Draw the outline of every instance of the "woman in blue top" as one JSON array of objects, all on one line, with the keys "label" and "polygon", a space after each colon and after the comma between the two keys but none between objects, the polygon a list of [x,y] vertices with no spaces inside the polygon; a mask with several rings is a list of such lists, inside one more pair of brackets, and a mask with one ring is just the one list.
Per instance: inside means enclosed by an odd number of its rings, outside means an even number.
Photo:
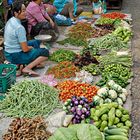
[{"label": "woman in blue top", "polygon": [[26,33],[25,29],[21,23],[21,19],[25,19],[25,8],[24,4],[16,3],[14,3],[13,6],[12,10],[13,14],[13,17],[10,18],[6,24],[4,34],[4,46],[5,56],[8,61],[14,64],[26,64],[26,66],[27,67],[23,68],[22,72],[28,74],[32,76],[38,76],[40,75],[31,69],[39,65],[48,58],[49,54],[48,50],[44,48],[41,48],[39,47],[40,43],[39,41],[34,40],[27,42]]},{"label": "woman in blue top", "polygon": [[57,13],[58,13],[67,17],[70,17],[71,19],[75,19],[75,17],[81,14],[83,10],[82,8],[78,7],[76,0],[54,0],[53,6],[54,5],[56,7]]}]

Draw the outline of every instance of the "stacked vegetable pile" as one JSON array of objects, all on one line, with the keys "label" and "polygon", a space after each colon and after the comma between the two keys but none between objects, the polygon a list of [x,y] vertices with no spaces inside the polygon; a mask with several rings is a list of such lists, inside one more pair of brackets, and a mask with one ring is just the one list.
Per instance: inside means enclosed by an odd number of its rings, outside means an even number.
[{"label": "stacked vegetable pile", "polygon": [[97,19],[95,23],[96,26],[105,25],[107,25],[109,27],[113,27],[113,25],[115,21],[114,19],[106,18],[102,17],[98,19]]},{"label": "stacked vegetable pile", "polygon": [[75,76],[74,81],[78,81],[78,82],[91,84],[92,83],[94,78],[93,78],[92,74],[87,72],[88,71],[82,70],[80,72],[76,72],[76,78]]},{"label": "stacked vegetable pile", "polygon": [[37,117],[32,119],[22,118],[18,118],[14,120],[13,121],[10,125],[7,133],[3,136],[3,140],[14,140],[12,139],[18,140],[22,140],[24,139],[29,140],[29,139],[31,140],[36,139],[45,140],[45,139],[47,140],[52,134],[46,130],[47,126],[47,125],[44,121],[42,117]]},{"label": "stacked vegetable pile", "polygon": [[106,18],[115,19],[124,19],[126,16],[127,15],[119,12],[112,12],[110,13],[102,14],[101,16]]},{"label": "stacked vegetable pile", "polygon": [[92,74],[93,75],[99,75],[100,73],[100,69],[98,65],[94,64],[89,64],[88,66],[84,66],[82,69]]},{"label": "stacked vegetable pile", "polygon": [[57,85],[57,81],[54,77],[54,75],[45,75],[41,77],[40,82],[48,85],[51,86],[55,87]]},{"label": "stacked vegetable pile", "polygon": [[30,118],[33,117],[37,115],[43,115],[48,116],[58,105],[59,104],[58,91],[54,88],[34,80],[28,81],[29,80],[24,80],[23,82],[17,83],[10,88],[4,100],[0,101],[0,111],[4,113],[8,116],[15,117],[26,117]]},{"label": "stacked vegetable pile", "polygon": [[105,133],[105,140],[128,140],[128,130],[125,129],[125,127],[121,128],[118,128],[114,126],[112,126],[106,129],[105,130],[104,135]]},{"label": "stacked vegetable pile", "polygon": [[116,126],[119,128],[124,128],[129,130],[131,127],[131,123],[130,119],[129,112],[121,106],[120,106],[116,103],[109,103],[111,104],[107,103],[109,104],[105,104],[98,106],[95,107],[97,108],[92,108],[91,110],[91,114],[90,118],[94,120],[94,124],[98,129],[99,127],[100,131],[104,131],[105,128],[108,127],[115,125]]},{"label": "stacked vegetable pile", "polygon": [[79,68],[83,68],[81,67],[86,66],[92,63],[98,64],[99,63],[95,57],[91,56],[90,52],[88,51],[87,51],[83,52],[83,53],[80,57],[80,55],[75,58],[74,62],[75,66],[78,66]]},{"label": "stacked vegetable pile", "polygon": [[95,31],[96,30],[92,28],[90,23],[88,23],[78,22],[77,24],[73,26],[69,29],[68,38],[65,39],[61,41],[58,41],[56,42],[63,45],[68,43],[69,44],[76,46],[87,46],[87,39],[92,37]]},{"label": "stacked vegetable pile", "polygon": [[120,39],[115,36],[111,34],[107,34],[109,35],[106,35],[102,37],[94,39],[90,39],[88,47],[84,48],[83,51],[87,51],[86,50],[90,51],[92,55],[97,54],[101,51],[104,50],[118,50],[122,48],[126,48],[129,47],[120,40]]},{"label": "stacked vegetable pile", "polygon": [[100,64],[101,68],[102,67],[109,64],[120,64],[126,67],[131,67],[132,65],[132,58],[130,54],[131,53],[129,53],[126,51],[119,52],[113,51],[112,52],[105,54],[107,55],[100,56],[98,60]]},{"label": "stacked vegetable pile", "polygon": [[88,124],[74,124],[76,125],[72,125],[67,128],[62,127],[56,130],[56,132],[47,140],[104,140],[104,138],[102,134],[94,125]]},{"label": "stacked vegetable pile", "polygon": [[79,70],[79,68],[75,66],[72,62],[67,61],[63,61],[63,62],[58,63],[56,66],[52,67],[49,68],[47,72],[47,74],[53,74],[55,77],[56,78],[60,79],[65,78],[70,78],[75,76],[75,72],[78,72]]},{"label": "stacked vegetable pile", "polygon": [[72,26],[69,30],[68,36],[72,38],[81,39],[82,41],[82,39],[86,41],[86,39],[91,38],[95,31],[96,30],[92,28],[90,23],[79,22],[74,26]]},{"label": "stacked vegetable pile", "polygon": [[[104,70],[102,72],[102,78],[107,82],[109,80],[113,80],[118,84],[123,87],[125,87],[129,84],[128,80],[131,78],[132,74],[129,68],[125,67],[120,64],[109,64],[111,65],[106,65],[104,66]],[[100,85],[99,83],[98,85]]]},{"label": "stacked vegetable pile", "polygon": [[132,32],[126,28],[122,27],[118,27],[113,33],[112,31],[112,34],[117,36],[119,39],[125,43],[127,43],[130,39],[132,35]]},{"label": "stacked vegetable pile", "polygon": [[90,116],[90,108],[88,100],[84,97],[79,97],[73,96],[72,98],[67,100],[64,104],[64,108],[63,106],[64,112],[65,110],[67,114],[71,114],[74,115],[73,120],[72,118],[72,122],[73,124],[80,123],[81,123],[81,121],[86,119],[86,118]]},{"label": "stacked vegetable pile", "polygon": [[116,102],[120,105],[124,105],[123,104],[126,100],[128,94],[127,90],[123,88],[117,84],[113,81],[112,80],[108,82],[107,85],[102,88],[99,89],[96,96],[93,97],[93,104],[97,106],[98,105],[100,105],[106,103]]},{"label": "stacked vegetable pile", "polygon": [[67,61],[73,61],[75,59],[76,55],[73,51],[69,50],[60,49],[56,51],[50,56],[50,60],[58,62]]},{"label": "stacked vegetable pile", "polygon": [[87,46],[88,45],[87,41],[83,40],[82,41],[79,37],[79,39],[75,38],[66,38],[63,40],[57,41],[58,44],[62,45],[69,44],[75,46],[81,47],[82,46]]},{"label": "stacked vegetable pile", "polygon": [[98,90],[96,86],[92,86],[89,84],[77,82],[75,81],[68,80],[63,82],[58,83],[58,86],[57,87],[60,91],[59,95],[60,99],[60,100],[65,101],[68,99],[70,99],[72,96],[76,96],[80,97],[82,96],[88,99],[89,102],[93,102],[92,101],[93,96],[95,96],[97,92],[97,90]]},{"label": "stacked vegetable pile", "polygon": [[94,38],[95,38],[103,36],[107,34],[112,33],[112,32],[114,29],[115,28],[111,26],[113,25],[98,25],[99,28],[96,29],[95,34],[91,37]]}]

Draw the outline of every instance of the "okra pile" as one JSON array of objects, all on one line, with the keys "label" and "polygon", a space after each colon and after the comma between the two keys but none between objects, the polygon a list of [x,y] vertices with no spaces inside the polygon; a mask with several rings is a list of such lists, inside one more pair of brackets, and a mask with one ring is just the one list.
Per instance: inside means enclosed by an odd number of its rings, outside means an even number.
[{"label": "okra pile", "polygon": [[38,81],[34,80],[24,80],[23,82],[17,83],[11,87],[7,93],[6,97],[4,100],[0,101],[0,111],[8,116],[13,117],[24,117],[31,118],[38,115],[48,116],[58,105],[59,104],[58,91],[54,88],[44,84]]}]

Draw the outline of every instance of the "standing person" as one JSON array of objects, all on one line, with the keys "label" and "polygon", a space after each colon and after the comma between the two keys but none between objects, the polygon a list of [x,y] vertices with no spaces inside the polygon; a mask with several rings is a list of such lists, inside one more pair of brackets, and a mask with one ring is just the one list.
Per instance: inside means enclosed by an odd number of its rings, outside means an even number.
[{"label": "standing person", "polygon": [[58,13],[67,17],[70,17],[71,19],[75,19],[75,17],[79,16],[83,11],[83,9],[79,7],[78,6],[76,0],[72,0],[72,3],[71,0],[54,0],[53,6],[54,5],[55,6]]},{"label": "standing person", "polygon": [[14,2],[12,9],[13,17],[10,18],[6,24],[4,34],[4,52],[6,59],[10,62],[14,64],[26,64],[26,65],[22,70],[23,73],[33,76],[39,76],[39,74],[32,70],[35,67],[39,65],[44,62],[48,58],[49,54],[48,50],[44,48],[39,48],[40,42],[35,40],[34,40],[27,42],[25,29],[21,23],[21,20],[26,18],[25,13],[25,5],[17,2],[15,4]]},{"label": "standing person", "polygon": [[103,9],[101,0],[93,0],[92,4],[93,8],[93,14],[102,14],[103,13]]},{"label": "standing person", "polygon": [[50,17],[46,11],[46,8],[42,1],[43,0],[32,0],[29,4],[26,9],[26,17],[28,21],[28,30],[29,34],[33,37],[37,35],[41,32],[45,33],[46,31],[46,33],[50,31],[51,32],[47,34],[53,35],[52,36],[52,40],[53,40],[57,39],[59,32],[56,24],[55,23]]}]

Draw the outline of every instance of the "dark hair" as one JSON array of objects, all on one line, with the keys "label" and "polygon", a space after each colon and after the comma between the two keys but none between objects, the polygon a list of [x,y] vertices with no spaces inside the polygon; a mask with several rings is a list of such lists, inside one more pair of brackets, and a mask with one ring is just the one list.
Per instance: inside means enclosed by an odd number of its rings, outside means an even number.
[{"label": "dark hair", "polygon": [[22,7],[22,4],[24,3],[18,2],[14,2],[11,6],[9,10],[8,11],[7,20],[9,20],[13,15],[14,17],[14,13],[17,12],[17,13],[21,11]]},{"label": "dark hair", "polygon": [[14,17],[14,12],[18,12],[17,13],[20,11],[21,11],[23,3],[18,2],[14,2],[12,6],[12,13]]}]

